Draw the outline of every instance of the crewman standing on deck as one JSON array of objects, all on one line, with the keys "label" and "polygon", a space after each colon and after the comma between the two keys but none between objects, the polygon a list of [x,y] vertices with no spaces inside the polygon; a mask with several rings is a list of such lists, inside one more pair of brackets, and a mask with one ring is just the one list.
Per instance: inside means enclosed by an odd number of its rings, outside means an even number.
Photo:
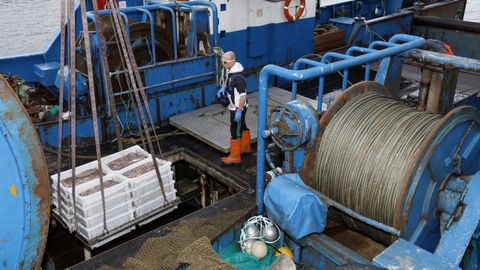
[{"label": "crewman standing on deck", "polygon": [[227,108],[230,112],[230,131],[231,135],[230,146],[230,155],[221,159],[224,164],[239,164],[241,161],[241,154],[251,152],[250,139],[250,131],[247,127],[245,121],[248,106],[247,97],[247,89],[245,77],[242,75],[244,69],[240,62],[236,62],[235,52],[229,51],[223,54],[222,59],[223,66],[226,70],[227,76],[225,85],[217,92],[217,96],[226,95],[228,99],[229,103]]}]

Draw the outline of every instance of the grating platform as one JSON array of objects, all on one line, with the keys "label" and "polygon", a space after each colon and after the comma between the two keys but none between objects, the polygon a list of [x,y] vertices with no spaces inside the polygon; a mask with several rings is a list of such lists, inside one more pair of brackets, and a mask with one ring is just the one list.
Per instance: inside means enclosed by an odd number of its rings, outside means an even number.
[{"label": "grating platform", "polygon": [[[229,142],[230,138],[230,128],[229,111],[220,104],[219,103],[169,118],[170,124],[180,129],[220,151],[228,153],[230,148]],[[246,122],[247,126],[251,131],[251,136],[252,142],[256,142],[257,136],[257,127],[258,91],[248,95],[248,99],[249,107],[246,116]],[[289,102],[291,99],[291,92],[278,88],[274,87],[269,89],[268,96],[268,105],[269,111],[276,106]],[[303,100],[310,104],[316,109],[317,101],[298,95],[297,96],[298,99]]]}]

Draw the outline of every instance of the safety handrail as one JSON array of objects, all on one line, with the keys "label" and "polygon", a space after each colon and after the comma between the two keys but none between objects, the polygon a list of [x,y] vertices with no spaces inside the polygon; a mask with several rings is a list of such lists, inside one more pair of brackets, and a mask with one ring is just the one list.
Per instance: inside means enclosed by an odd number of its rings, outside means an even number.
[{"label": "safety handrail", "polygon": [[[214,3],[206,1],[189,1],[187,2],[186,2],[181,3],[185,5],[196,6],[207,6],[211,8],[212,9],[213,21],[213,30],[214,46],[217,47],[218,45],[219,37],[218,28],[219,20],[218,15],[218,11],[217,7]],[[176,4],[172,2],[163,3],[159,3],[154,1],[149,1],[148,4],[152,6],[162,5],[165,6],[175,8]]]},{"label": "safety handrail", "polygon": [[[127,36],[130,37],[130,32],[128,22],[128,17],[124,12],[120,12],[120,14],[122,17],[124,21],[125,29],[126,27]],[[87,20],[94,22],[96,25],[96,20],[93,11],[89,11],[91,12],[87,12]],[[112,12],[106,13],[102,12],[105,10],[99,10],[98,14],[101,16],[110,14]]]},{"label": "safety handrail", "polygon": [[[193,39],[194,47],[194,55],[198,57],[198,45],[196,31],[196,11],[192,6],[206,6],[212,10],[213,22],[213,37],[214,47],[218,46],[219,35],[218,32],[218,11],[216,5],[213,3],[205,1],[192,1],[180,3],[177,5],[171,2],[165,3],[159,3],[151,1],[150,0],[149,5],[138,7],[139,6],[129,7],[119,9],[119,10],[126,21],[128,17],[124,14],[139,12],[145,13],[150,18],[152,41],[152,48],[154,51],[155,47],[154,40],[153,18],[151,11],[162,10],[167,10],[172,16],[172,26],[174,53],[175,60],[178,59],[177,31],[176,16],[174,9],[178,7],[190,10],[193,16],[192,23],[192,31],[194,31]],[[99,16],[102,16],[111,14],[111,10],[98,10]],[[87,13],[87,18],[92,21],[96,21],[92,10]],[[129,34],[128,24],[126,22],[127,32]],[[155,51],[151,54],[155,57]]]},{"label": "safety handrail", "polygon": [[[347,56],[348,55],[352,55],[355,52],[363,54],[365,53],[369,53],[377,51],[376,49],[367,48],[355,46],[354,46],[350,48],[346,51]],[[366,63],[365,66],[365,71],[364,80],[370,80],[370,67],[371,63]]]},{"label": "safety handrail", "polygon": [[[405,52],[425,45],[426,40],[422,38],[414,36],[402,34],[398,34],[390,39],[394,42],[402,42],[402,44],[395,43],[390,47],[381,50],[368,52],[362,55],[349,58],[330,63],[319,63],[314,61],[316,66],[302,70],[296,70],[294,64],[294,70],[287,69],[282,67],[270,64],[266,66],[261,70],[259,78],[258,112],[257,157],[256,188],[256,197],[258,209],[258,213],[263,214],[264,210],[263,195],[264,195],[265,183],[264,173],[265,169],[265,153],[266,147],[263,135],[266,128],[268,101],[267,96],[268,92],[269,78],[276,76],[280,78],[294,82],[302,81],[314,78],[326,76],[335,72],[378,60]],[[322,99],[317,101],[321,103]]]},{"label": "safety handrail", "polygon": [[[191,32],[193,36],[193,56],[196,57],[198,56],[198,39],[196,31],[197,31],[197,19],[196,21],[197,15],[196,10],[192,6],[183,4],[180,2],[178,2],[179,7],[190,11],[192,15],[192,26],[189,32]],[[187,48],[187,53],[188,51],[188,46]]]},{"label": "safety handrail", "polygon": [[[354,52],[360,52],[365,54],[369,54],[378,52],[380,51],[373,48],[376,47],[383,46],[381,47],[389,48],[412,42],[420,37],[402,34],[399,34],[392,37],[388,42],[384,41],[375,41],[370,44],[368,48],[359,47],[355,46],[347,50],[346,54],[331,52],[327,53],[322,57],[320,62],[303,58],[298,59],[293,66],[293,70],[299,70],[300,66],[303,65],[313,67],[323,67],[333,61],[331,60],[344,60],[352,58],[356,58],[351,54]],[[317,111],[320,112],[322,108],[325,75],[320,75],[319,80],[318,93],[317,98],[318,102],[317,107]],[[347,88],[349,74],[347,67],[343,70],[342,91]],[[298,85],[297,81],[292,81],[292,100],[297,98],[296,97]],[[367,81],[370,77],[370,62],[361,64],[366,64],[365,75]],[[373,61],[379,60],[383,58],[391,56],[380,53],[378,58],[375,58]]]},{"label": "safety handrail", "polygon": [[448,55],[436,52],[428,51],[419,49],[415,49],[405,53],[407,57],[416,60],[420,60],[425,62],[434,64],[447,66],[450,68],[456,68],[465,70],[476,71],[480,71],[480,60],[476,59],[461,57],[460,56]]},{"label": "safety handrail", "polygon": [[136,10],[145,14],[146,18],[147,16],[149,21],[150,26],[151,42],[152,58],[150,64],[155,64],[156,62],[156,58],[155,31],[154,26],[155,22],[153,18],[153,16],[150,11],[147,10],[139,7],[137,7]]}]

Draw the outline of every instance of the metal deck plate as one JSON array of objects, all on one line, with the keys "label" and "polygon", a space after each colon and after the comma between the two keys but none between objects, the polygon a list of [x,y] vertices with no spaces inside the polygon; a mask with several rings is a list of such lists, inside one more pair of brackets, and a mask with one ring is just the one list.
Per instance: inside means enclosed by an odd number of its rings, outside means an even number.
[{"label": "metal deck plate", "polygon": [[[230,129],[229,111],[220,104],[213,105],[169,118],[170,124],[180,129],[220,151],[229,153]],[[248,101],[249,105],[246,117],[246,122],[247,126],[251,131],[251,135],[252,143],[257,141],[257,123],[258,95],[258,91],[248,95]],[[289,102],[291,99],[291,92],[278,88],[274,87],[269,89],[268,96],[268,107],[269,111],[276,106]],[[297,96],[298,99],[303,100],[310,104],[315,108],[317,107],[317,101],[298,95]]]}]

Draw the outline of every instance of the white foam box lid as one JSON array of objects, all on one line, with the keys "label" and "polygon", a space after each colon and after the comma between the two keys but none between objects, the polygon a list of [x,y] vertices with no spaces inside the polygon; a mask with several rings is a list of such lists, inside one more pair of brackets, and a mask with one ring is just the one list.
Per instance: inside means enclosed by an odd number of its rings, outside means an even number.
[{"label": "white foam box lid", "polygon": [[[134,146],[133,146],[113,154],[102,158],[102,164],[105,164],[106,167],[113,172],[117,172],[129,166],[150,157],[151,160],[151,155],[140,147],[141,146],[136,145]],[[112,162],[130,155],[131,154],[137,154],[141,156],[143,156],[143,158],[137,160],[133,160],[130,164],[121,168],[112,167],[111,161]]]}]

